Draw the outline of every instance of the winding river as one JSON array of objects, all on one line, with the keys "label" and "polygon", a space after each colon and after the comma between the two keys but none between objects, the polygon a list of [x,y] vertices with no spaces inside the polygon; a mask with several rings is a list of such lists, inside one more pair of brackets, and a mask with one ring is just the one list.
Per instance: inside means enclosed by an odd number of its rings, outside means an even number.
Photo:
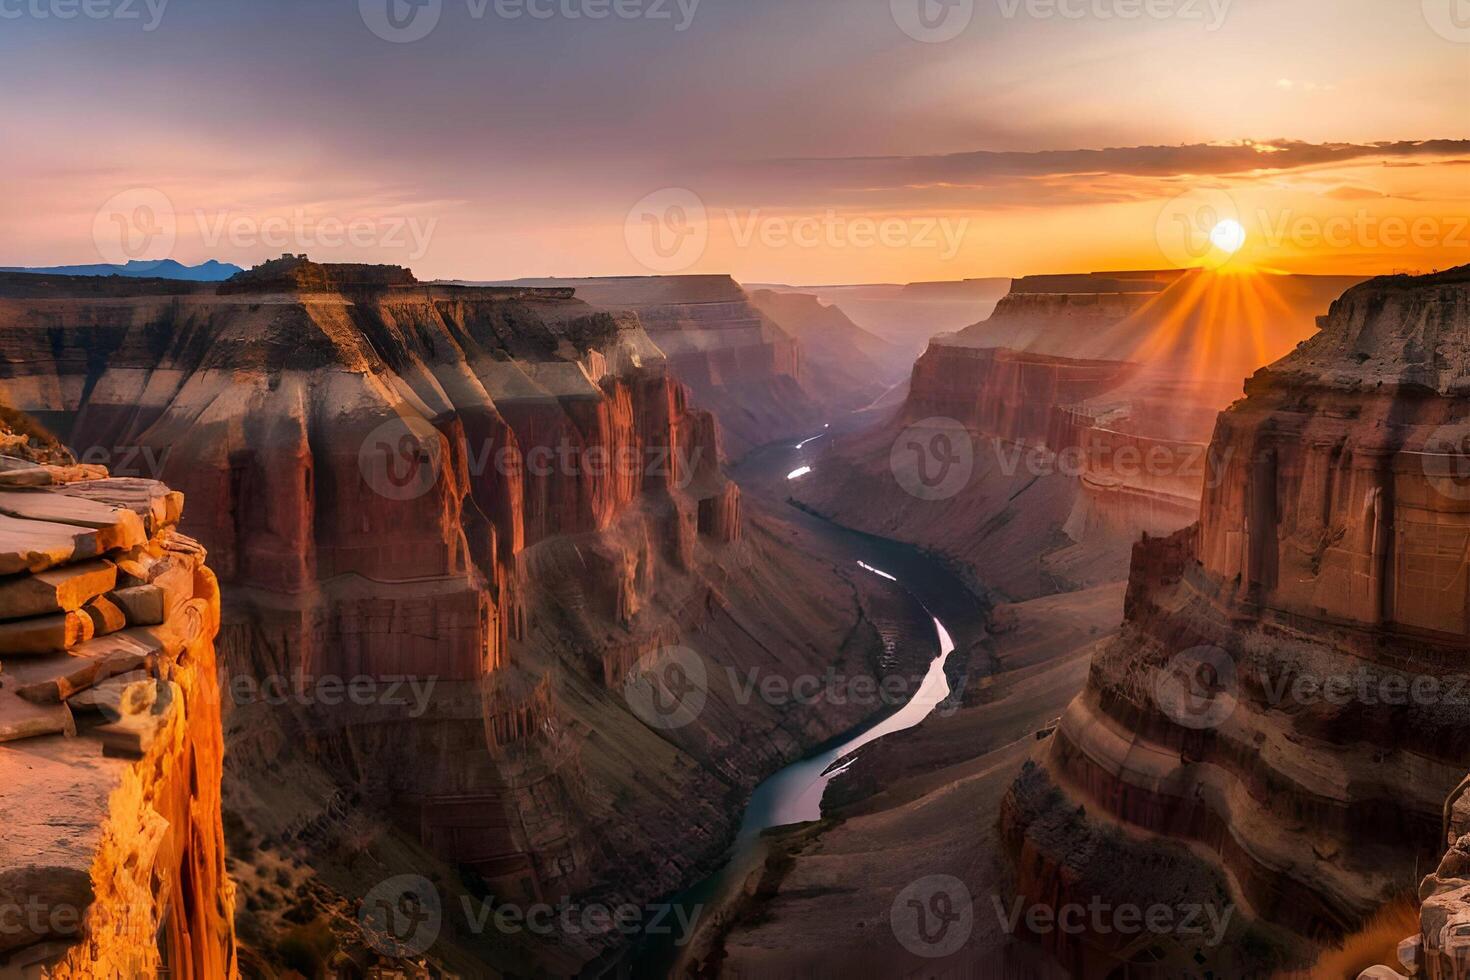
[{"label": "winding river", "polygon": [[[745,809],[741,826],[724,865],[713,875],[670,899],[680,904],[710,906],[745,879],[765,857],[759,836],[768,829],[820,819],[822,796],[830,780],[853,763],[845,758],[865,744],[920,724],[951,692],[945,668],[958,638],[965,644],[984,627],[984,605],[945,564],[909,545],[852,531],[790,506],[786,517],[818,536],[864,574],[876,576],[913,601],[933,624],[935,654],[914,697],[894,712],[872,720],[777,771],[755,788]],[[821,455],[832,430],[826,429],[807,438],[768,445],[749,454],[731,473],[745,493],[785,502],[795,481],[821,479]],[[636,954],[637,976],[664,976],[675,964],[680,951],[663,944],[648,944]]]}]

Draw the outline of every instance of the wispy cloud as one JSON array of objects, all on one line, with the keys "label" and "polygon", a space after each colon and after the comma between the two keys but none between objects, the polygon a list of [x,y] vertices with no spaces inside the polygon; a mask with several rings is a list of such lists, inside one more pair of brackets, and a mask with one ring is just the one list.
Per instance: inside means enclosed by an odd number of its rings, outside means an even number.
[{"label": "wispy cloud", "polygon": [[[710,179],[723,192],[748,194],[756,191],[779,203],[798,204],[820,200],[866,206],[880,202],[949,207],[965,205],[990,208],[1008,208],[1071,203],[1102,203],[1144,199],[1203,182],[1232,183],[1283,178],[1294,174],[1369,164],[1412,166],[1470,152],[1470,140],[1442,139],[1365,143],[1277,140],[1052,150],[1028,152],[982,151],[917,156],[870,156],[776,159],[720,168]],[[1345,186],[1331,195],[1338,198],[1381,196],[1379,191]]]}]

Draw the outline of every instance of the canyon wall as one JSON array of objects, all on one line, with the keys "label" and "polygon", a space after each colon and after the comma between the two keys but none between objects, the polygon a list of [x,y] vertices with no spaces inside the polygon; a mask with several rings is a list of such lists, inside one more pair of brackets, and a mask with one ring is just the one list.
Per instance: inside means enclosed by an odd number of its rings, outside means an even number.
[{"label": "canyon wall", "polygon": [[[978,579],[1012,599],[1124,578],[1132,540],[1141,532],[1164,535],[1193,521],[1203,489],[1224,479],[1226,460],[1209,451],[1215,415],[1238,395],[1241,377],[1288,351],[1316,330],[1316,318],[1351,279],[1295,276],[1228,277],[1199,272],[1166,271],[1025,277],[1015,281],[990,318],[952,334],[937,335],[913,368],[906,402],[885,424],[835,440],[822,465],[832,478],[805,482],[797,492],[804,503],[840,522],[930,547],[974,571]],[[968,479],[914,494],[893,477],[906,468],[941,469],[927,448],[959,445]],[[883,502],[842,494],[843,474],[868,479]]]},{"label": "canyon wall", "polygon": [[776,284],[747,285],[750,289],[803,293],[817,297],[819,302],[835,306],[862,329],[877,336],[897,349],[905,360],[910,361],[922,353],[936,334],[956,331],[989,317],[1011,286],[1011,279],[989,278],[896,284],[823,285],[795,286]]},{"label": "canyon wall", "polygon": [[[290,256],[219,285],[0,276],[0,392],[57,431],[83,459],[154,472],[191,496],[184,528],[208,546],[226,598],[219,650],[233,680],[244,682],[226,706],[227,800],[257,861],[304,865],[337,895],[361,897],[391,872],[439,868],[446,903],[455,874],[469,873],[503,899],[537,901],[587,894],[641,901],[676,889],[720,854],[745,793],[767,772],[861,720],[864,708],[824,713],[740,700],[728,670],[871,672],[884,644],[864,612],[864,593],[791,544],[789,531],[748,507],[720,471],[715,419],[695,408],[636,314],[589,307],[565,289],[418,284],[406,270],[316,265]],[[655,726],[634,711],[628,685],[691,643],[709,675],[706,707],[685,725]],[[615,934],[548,937],[520,953],[487,935],[446,936],[497,968],[571,972],[619,943]],[[248,887],[251,954],[269,961],[275,884],[251,874]]]},{"label": "canyon wall", "polygon": [[168,975],[199,980],[237,976],[234,924],[234,887],[226,872],[221,803],[223,748],[215,643],[221,615],[220,593],[202,547],[178,531],[183,496],[152,480],[110,478],[102,467],[76,465],[37,427],[8,410],[0,432],[0,739],[0,823],[5,827],[0,850],[0,974],[73,978]]},{"label": "canyon wall", "polygon": [[733,461],[755,447],[784,438],[806,434],[821,426],[837,407],[829,399],[841,399],[840,379],[809,379],[802,344],[772,318],[763,314],[737,282],[725,275],[686,275],[576,279],[519,280],[505,285],[574,288],[577,298],[599,309],[636,314],[651,339],[665,353],[672,371],[690,390],[697,407],[712,412],[720,423],[723,449]]},{"label": "canyon wall", "polygon": [[[1110,894],[1102,854],[1079,866],[1076,843],[1099,830],[1098,813],[1152,835],[1144,893],[1169,896],[1172,878],[1196,861],[1247,923],[1275,922],[1291,932],[1259,948],[1257,967],[1292,956],[1300,940],[1329,940],[1356,927],[1379,906],[1413,887],[1412,868],[1431,866],[1444,846],[1441,802],[1463,773],[1462,656],[1470,630],[1470,492],[1466,492],[1465,420],[1470,414],[1470,266],[1431,276],[1381,278],[1353,288],[1334,303],[1318,334],[1247,382],[1247,397],[1220,416],[1211,447],[1223,474],[1204,489],[1198,524],[1166,537],[1146,537],[1134,550],[1122,632],[1094,653],[1088,683],[1009,800],[1001,820],[1030,891],[1086,901],[1081,882]],[[1068,951],[1089,961],[1103,950],[1120,962],[1107,939],[1090,935]]]},{"label": "canyon wall", "polygon": [[1470,801],[1464,793],[1470,781],[1468,777],[1461,780],[1446,799],[1441,830],[1446,849],[1434,871],[1424,877],[1419,884],[1419,931],[1399,942],[1392,964],[1410,976],[1433,980],[1461,980],[1470,974]]},{"label": "canyon wall", "polygon": [[[1101,463],[1103,453],[1061,455],[1085,443],[1074,421],[1082,405],[1121,386],[1138,368],[1124,359],[1083,359],[1068,355],[1081,335],[1091,335],[1130,315],[1165,285],[1148,279],[1130,292],[1098,292],[1117,289],[1114,278],[1073,276],[1017,279],[990,318],[956,333],[936,335],[913,367],[905,401],[883,423],[833,438],[816,465],[817,477],[797,484],[796,496],[805,506],[848,526],[917,544],[947,557],[969,575],[973,586],[1016,601],[1116,580],[1124,576],[1132,519],[1101,519],[1089,505],[1089,485],[1112,504],[1128,496],[1103,480],[1082,481],[1089,460]],[[1188,519],[1163,507],[1154,520],[1166,526]],[[861,497],[845,491],[855,484],[869,488]]]},{"label": "canyon wall", "polygon": [[826,304],[811,293],[752,290],[749,294],[752,304],[766,316],[796,338],[802,349],[805,386],[834,414],[866,408],[909,373],[910,358],[897,347],[858,326],[838,306]]}]

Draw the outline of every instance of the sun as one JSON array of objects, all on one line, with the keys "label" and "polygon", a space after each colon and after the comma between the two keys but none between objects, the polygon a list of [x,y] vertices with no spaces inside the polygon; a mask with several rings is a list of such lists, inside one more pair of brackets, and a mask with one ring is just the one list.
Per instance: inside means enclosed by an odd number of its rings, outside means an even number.
[{"label": "sun", "polygon": [[1244,226],[1238,221],[1234,219],[1225,219],[1218,222],[1210,232],[1209,237],[1212,244],[1222,252],[1232,255],[1240,250],[1245,243],[1247,236]]}]

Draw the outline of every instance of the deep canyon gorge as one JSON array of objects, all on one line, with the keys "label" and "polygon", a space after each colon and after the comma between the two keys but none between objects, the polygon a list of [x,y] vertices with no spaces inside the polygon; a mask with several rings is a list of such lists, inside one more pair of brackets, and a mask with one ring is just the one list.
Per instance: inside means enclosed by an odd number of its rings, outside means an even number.
[{"label": "deep canyon gorge", "polygon": [[[1444,977],[1465,908],[1462,724],[1453,704],[1303,696],[1302,679],[1363,678],[1376,690],[1432,679],[1449,689],[1470,628],[1467,495],[1448,433],[1464,418],[1470,269],[1417,277],[1272,276],[1263,284],[1198,270],[1021,277],[994,300],[967,285],[975,322],[932,337],[915,363],[889,322],[933,316],[928,292],[856,323],[833,296],[712,276],[424,283],[403,267],[326,264],[288,255],[218,282],[0,272],[0,401],[7,407],[0,489],[6,772],[35,790],[5,799],[16,840],[0,870],[7,895],[75,910],[5,937],[6,965],[68,977],[130,972],[193,976],[285,976],[318,965],[348,976],[838,975],[1241,976],[1303,971],[1391,902],[1425,901],[1416,962]],[[1085,905],[1198,910],[1200,930],[1045,929],[1020,911]],[[934,947],[921,916],[939,894],[964,902],[961,944]],[[505,908],[574,911],[544,930],[497,918]],[[1250,324],[1266,302],[1271,331],[1213,329],[1199,309]],[[626,929],[576,919],[585,910],[627,911]]]},{"label": "deep canyon gorge", "polygon": [[1470,980],[1470,0],[0,0],[0,717],[0,980]]}]

